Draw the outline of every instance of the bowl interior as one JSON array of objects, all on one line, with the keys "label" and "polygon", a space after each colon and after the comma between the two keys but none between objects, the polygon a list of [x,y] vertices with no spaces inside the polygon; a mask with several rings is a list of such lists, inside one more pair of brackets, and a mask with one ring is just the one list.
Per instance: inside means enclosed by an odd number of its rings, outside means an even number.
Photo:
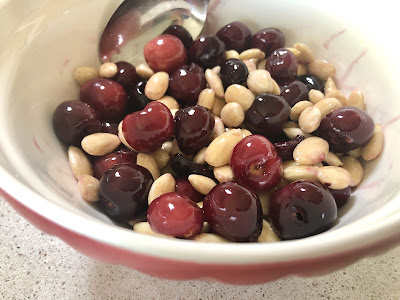
[{"label": "bowl interior", "polygon": [[[79,66],[99,66],[97,48],[99,36],[109,17],[121,1],[94,0],[32,1],[27,6],[26,1],[14,0],[0,4],[0,29],[7,23],[9,30],[1,32],[0,38],[7,41],[0,49],[0,100],[0,110],[2,165],[48,201],[74,214],[112,224],[108,218],[81,199],[67,159],[66,148],[57,141],[52,128],[52,112],[61,101],[78,99],[79,88],[72,78],[72,71]],[[296,42],[303,42],[311,48],[317,58],[325,59],[335,64],[337,69],[336,82],[341,91],[347,96],[355,89],[363,90],[368,111],[377,123],[382,124],[385,136],[384,152],[377,160],[367,165],[363,182],[353,195],[349,204],[342,210],[341,215],[333,231],[359,221],[372,214],[388,215],[399,210],[400,161],[395,159],[392,149],[400,149],[400,111],[399,90],[396,84],[397,69],[392,66],[399,65],[399,56],[391,50],[397,48],[392,44],[390,49],[383,47],[390,36],[378,24],[372,25],[367,16],[376,13],[372,4],[364,8],[366,12],[355,17],[357,5],[347,0],[345,12],[340,4],[333,8],[321,1],[247,1],[232,0],[228,1],[211,1],[207,31],[214,34],[219,27],[237,19],[249,25],[253,32],[262,28],[276,27],[282,30],[287,39],[288,48]],[[28,204],[30,199],[20,199]]]}]

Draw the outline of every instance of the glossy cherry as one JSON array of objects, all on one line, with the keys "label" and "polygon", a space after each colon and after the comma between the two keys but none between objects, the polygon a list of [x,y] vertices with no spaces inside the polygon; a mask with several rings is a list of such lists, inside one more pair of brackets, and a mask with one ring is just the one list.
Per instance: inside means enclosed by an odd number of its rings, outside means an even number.
[{"label": "glossy cherry", "polygon": [[290,112],[290,108],[286,100],[279,96],[266,93],[264,93],[257,96],[250,108],[246,111],[244,123],[246,128],[255,134],[260,134],[269,138],[273,138],[281,135],[283,127],[289,116]]},{"label": "glossy cherry", "polygon": [[186,178],[190,175],[193,174],[202,175],[210,178],[214,178],[214,176],[212,170],[207,166],[200,165],[195,163],[191,160],[178,153],[174,155],[171,159],[171,166],[172,168],[179,177],[183,177]]},{"label": "glossy cherry", "polygon": [[259,31],[254,34],[252,38],[252,42],[251,43],[253,48],[257,48],[263,51],[267,57],[276,49],[284,47],[285,43],[285,37],[281,31],[279,29],[275,28],[267,28]]},{"label": "glossy cherry", "polygon": [[93,176],[100,180],[105,173],[112,167],[119,164],[126,163],[131,163],[135,164],[137,159],[137,153],[129,149],[121,149],[103,156],[95,158],[93,164]]},{"label": "glossy cherry", "polygon": [[170,79],[169,85],[168,94],[173,97],[181,104],[185,106],[195,105],[202,90],[206,88],[206,81],[204,72],[203,68],[193,63],[190,65],[185,65],[181,67],[177,70],[171,74]]},{"label": "glossy cherry", "polygon": [[308,93],[308,89],[306,85],[302,82],[298,80],[295,80],[290,83],[283,86],[281,90],[280,96],[284,98],[288,103],[290,107],[292,107],[298,102],[306,100],[309,100]]},{"label": "glossy cherry", "polygon": [[187,52],[181,40],[175,36],[167,34],[165,34],[157,37],[148,42],[144,48],[144,57],[149,66],[152,70],[156,72],[163,71],[170,73],[177,69],[180,66],[187,62]]},{"label": "glossy cherry", "polygon": [[116,165],[108,170],[100,180],[100,204],[106,214],[117,221],[126,222],[130,221],[145,210],[147,206],[147,201],[148,193],[153,182],[153,178],[150,172],[145,168],[135,164],[129,163]]},{"label": "glossy cherry", "polygon": [[245,63],[241,60],[232,58],[233,59],[228,59],[221,67],[220,73],[220,77],[222,81],[223,85],[225,89],[229,86],[233,84],[240,84],[244,85],[247,81],[247,76],[248,78],[249,73],[248,69]]},{"label": "glossy cherry", "polygon": [[335,190],[329,189],[330,192],[334,198],[337,206],[339,208],[345,205],[348,201],[351,195],[351,187],[349,186],[344,189],[339,190]]},{"label": "glossy cherry", "polygon": [[337,209],[335,201],[329,190],[318,183],[307,181],[295,181],[277,190],[271,195],[269,209],[269,216],[270,222],[275,231],[281,238],[285,240],[302,238],[320,233],[330,228],[337,217]]},{"label": "glossy cherry", "polygon": [[324,85],[319,79],[314,76],[310,75],[302,75],[297,77],[297,79],[305,84],[309,92],[312,89],[318,90],[324,93]]},{"label": "glossy cherry", "polygon": [[122,128],[123,135],[127,143],[134,149],[139,152],[149,153],[158,150],[164,142],[168,141],[172,137],[174,128],[174,122],[173,117],[169,109],[163,104],[155,101],[150,103],[141,111],[135,112],[128,115],[123,119]]},{"label": "glossy cherry", "polygon": [[137,75],[135,66],[127,62],[120,61],[122,62],[116,62],[117,68],[117,74],[111,79],[121,84],[125,89],[125,90],[129,90],[133,88],[139,80],[138,76]]},{"label": "glossy cherry", "polygon": [[213,114],[207,109],[198,105],[180,109],[176,112],[174,117],[175,123],[174,135],[182,152],[186,154],[194,154],[203,148],[208,146],[208,144],[212,141],[215,122]]},{"label": "glossy cherry", "polygon": [[328,141],[330,147],[330,151],[342,153],[352,150],[365,145],[373,136],[375,125],[373,119],[368,113],[356,107],[345,106],[337,109],[328,114],[327,116],[322,119],[320,126],[317,131],[317,135]]},{"label": "glossy cherry", "polygon": [[204,197],[204,195],[200,194],[198,191],[197,192],[187,178],[176,178],[175,182],[176,180],[175,192],[184,196],[185,196],[190,199],[194,202],[199,202],[203,201]]},{"label": "glossy cherry", "polygon": [[273,79],[275,79],[278,84],[284,84],[289,83],[296,79],[297,73],[297,59],[291,51],[284,48],[281,48],[274,50],[268,58],[265,68],[268,72],[269,71]]},{"label": "glossy cherry", "polygon": [[262,210],[260,201],[257,195],[248,189],[236,183],[230,182],[225,182],[217,185],[205,196],[203,203],[203,208],[205,219],[213,230],[226,239],[237,242],[256,242],[262,230]]},{"label": "glossy cherry", "polygon": [[239,53],[249,48],[251,44],[251,32],[247,25],[239,21],[235,21],[226,25],[219,30],[216,35],[218,38],[224,42],[227,50],[235,50]]},{"label": "glossy cherry", "polygon": [[179,25],[170,25],[163,33],[163,34],[167,34],[175,36],[181,40],[186,49],[189,49],[192,43],[193,43],[193,39],[191,35],[187,29]]},{"label": "glossy cherry", "polygon": [[128,91],[128,97],[127,110],[129,113],[138,111],[144,109],[146,105],[150,103],[151,101],[145,94],[145,92],[144,92],[147,81],[138,81],[134,86],[134,87],[129,90]]},{"label": "glossy cherry", "polygon": [[294,139],[287,141],[281,142],[277,142],[273,144],[279,156],[281,157],[282,161],[292,160],[293,158],[293,152],[296,147],[299,143],[305,139],[305,138],[306,137],[298,135],[300,136],[296,136]]},{"label": "glossy cherry", "polygon": [[109,133],[113,134],[118,135],[118,124],[116,123],[106,122],[102,122],[101,127],[102,125],[102,129],[101,132],[105,133]]},{"label": "glossy cherry", "polygon": [[238,183],[248,187],[255,191],[269,191],[278,185],[281,180],[283,170],[282,167],[282,161],[272,143],[265,137],[258,135],[250,135],[240,141],[235,147],[232,153],[230,164],[234,175]]},{"label": "glossy cherry", "polygon": [[204,68],[212,68],[216,66],[220,65],[224,62],[226,57],[225,52],[225,46],[224,42],[219,39],[218,37],[214,36],[205,36],[195,40],[189,50],[189,57],[192,62],[198,64]]},{"label": "glossy cherry", "polygon": [[79,101],[64,101],[57,106],[53,114],[53,130],[59,140],[64,144],[69,146],[70,145],[79,146],[83,138],[87,135],[98,132],[101,132],[102,128],[98,113],[86,103]]},{"label": "glossy cherry", "polygon": [[190,199],[180,194],[173,192],[161,195],[153,201],[152,201],[147,210],[147,220],[154,232],[167,235],[171,235],[176,237],[189,239],[199,234],[203,226],[203,213],[197,204]]},{"label": "glossy cherry", "polygon": [[125,90],[122,85],[115,81],[103,78],[96,78],[87,81],[83,84],[80,90],[80,100],[88,104],[96,110],[100,114],[102,121],[114,121],[119,122],[123,115],[127,104],[127,95]]}]

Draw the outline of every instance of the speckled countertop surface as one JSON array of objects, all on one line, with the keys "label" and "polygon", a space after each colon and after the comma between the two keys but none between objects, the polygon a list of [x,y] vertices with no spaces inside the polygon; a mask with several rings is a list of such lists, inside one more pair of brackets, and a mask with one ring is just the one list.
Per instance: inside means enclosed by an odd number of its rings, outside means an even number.
[{"label": "speckled countertop surface", "polygon": [[310,278],[288,278],[267,284],[250,286],[232,286],[219,283],[209,283],[198,281],[190,281],[182,282],[157,279],[122,266],[108,265],[82,255],[55,237],[45,235],[21,218],[4,200],[0,198],[0,299],[114,299],[256,299],[332,299],[380,299],[391,300],[400,299],[400,246],[381,256],[364,259],[345,269],[326,276]]}]

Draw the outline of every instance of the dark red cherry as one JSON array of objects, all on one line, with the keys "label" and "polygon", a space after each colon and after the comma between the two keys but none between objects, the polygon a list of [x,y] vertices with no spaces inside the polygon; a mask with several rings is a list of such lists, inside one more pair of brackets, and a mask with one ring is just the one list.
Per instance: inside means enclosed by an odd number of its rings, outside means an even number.
[{"label": "dark red cherry", "polygon": [[187,62],[187,52],[181,40],[175,36],[167,34],[164,34],[148,42],[144,48],[144,57],[150,68],[156,72],[163,71],[170,73],[177,69],[180,66]]},{"label": "dark red cherry", "polygon": [[93,176],[100,180],[105,173],[112,167],[118,164],[127,163],[131,163],[135,164],[137,157],[137,153],[129,149],[121,149],[116,151],[100,157],[95,157],[93,164]]},{"label": "dark red cherry", "polygon": [[330,146],[330,151],[341,153],[349,151],[365,145],[373,136],[375,125],[373,119],[368,113],[356,107],[345,106],[337,109],[328,114],[327,116],[322,119],[320,126],[317,131],[317,134],[328,142]]},{"label": "dark red cherry", "polygon": [[238,183],[248,187],[255,191],[267,191],[272,189],[278,185],[281,180],[283,170],[282,167],[282,162],[273,145],[267,138],[259,135],[250,135],[240,141],[235,147],[232,153],[230,164],[234,175]]},{"label": "dark red cherry", "polygon": [[139,79],[137,75],[135,66],[127,62],[120,61],[122,62],[116,62],[117,68],[117,74],[111,79],[121,84],[125,89],[127,91],[133,88],[139,80]]},{"label": "dark red cherry", "polygon": [[213,114],[207,109],[198,105],[180,109],[175,113],[175,124],[174,135],[181,151],[186,154],[194,154],[203,148],[208,146],[208,144],[212,141],[214,133],[213,132],[215,122]]},{"label": "dark red cherry", "polygon": [[105,133],[109,133],[113,134],[118,135],[118,124],[116,123],[106,122],[102,122],[101,127],[102,125],[102,129],[101,132]]},{"label": "dark red cherry", "polygon": [[250,108],[246,111],[244,123],[247,129],[253,132],[251,133],[264,135],[265,137],[272,138],[280,136],[282,132],[284,124],[288,119],[290,112],[290,108],[287,102],[282,97],[272,94],[264,93],[257,96]]},{"label": "dark red cherry", "polygon": [[120,164],[113,167],[106,172],[100,181],[100,204],[107,215],[116,220],[122,222],[127,222],[133,220],[136,216],[145,211],[147,204],[148,193],[153,182],[153,178],[150,172],[145,168],[135,164],[129,163],[124,164]]},{"label": "dark red cherry", "polygon": [[298,80],[295,80],[290,83],[283,86],[280,95],[282,97],[287,101],[290,107],[292,107],[298,102],[306,100],[309,100],[307,86],[302,82]]},{"label": "dark red cherry", "polygon": [[302,75],[297,77],[297,79],[302,82],[307,86],[308,91],[310,91],[312,89],[318,90],[324,93],[324,85],[319,79],[314,76],[308,75]]},{"label": "dark red cherry", "polygon": [[212,68],[219,65],[222,65],[226,58],[225,51],[225,46],[224,42],[219,39],[218,37],[214,36],[205,36],[207,37],[202,37],[194,41],[192,45],[189,50],[189,57],[192,62],[198,64],[204,68]]},{"label": "dark red cherry", "polygon": [[151,101],[145,94],[145,92],[144,92],[147,81],[140,81],[136,83],[134,87],[129,90],[128,91],[128,101],[127,110],[130,114],[130,112],[135,112],[144,109],[146,105],[150,103]]},{"label": "dark red cherry", "polygon": [[194,188],[187,178],[177,178],[176,181],[175,192],[184,196],[185,196],[190,199],[194,202],[199,202],[203,201],[204,197],[205,196],[201,194],[196,190]]},{"label": "dark red cherry", "polygon": [[259,31],[254,34],[252,38],[252,46],[253,48],[257,48],[263,51],[267,57],[275,50],[279,48],[283,48],[285,44],[285,37],[282,32],[278,29],[274,28],[267,28]]},{"label": "dark red cherry", "polygon": [[351,187],[349,186],[344,189],[336,190],[329,189],[330,192],[334,198],[336,202],[338,208],[342,207],[345,203],[346,204],[351,194]]},{"label": "dark red cherry", "polygon": [[239,53],[249,48],[251,44],[251,32],[247,25],[241,22],[236,21],[226,25],[219,30],[216,35],[219,39],[223,41],[227,50],[235,50]]},{"label": "dark red cherry", "polygon": [[68,145],[80,146],[81,140],[87,135],[98,132],[101,132],[102,128],[98,113],[86,103],[79,101],[64,101],[57,106],[53,114],[53,129],[57,137],[63,144]]},{"label": "dark red cherry", "polygon": [[152,201],[148,208],[147,215],[147,221],[149,222],[150,226],[154,232],[167,235],[171,235],[176,237],[189,239],[199,234],[203,226],[203,213],[197,204],[190,199],[184,196],[174,192],[164,194]]},{"label": "dark red cherry", "polygon": [[302,238],[320,233],[330,228],[337,217],[337,209],[335,201],[329,190],[318,183],[307,181],[296,181],[276,190],[271,196],[269,207],[269,219],[274,230],[281,238],[285,240]]},{"label": "dark red cherry", "polygon": [[273,79],[275,79],[278,84],[289,83],[295,80],[297,75],[297,59],[291,51],[284,48],[280,48],[273,51],[269,57],[266,63],[265,69],[270,72]]},{"label": "dark red cherry", "polygon": [[228,59],[221,67],[220,73],[220,77],[222,81],[225,90],[228,86],[229,86],[233,84],[243,84],[243,85],[247,82],[247,78],[249,74],[248,68],[247,68],[246,64],[242,61],[241,60],[232,58],[233,59]]},{"label": "dark red cherry", "polygon": [[160,102],[153,101],[146,106],[144,110],[132,113],[128,115],[123,119],[122,128],[123,135],[127,143],[134,149],[139,152],[149,153],[158,150],[164,142],[168,141],[172,137],[174,128],[174,122],[173,117],[169,109],[165,105]]},{"label": "dark red cherry", "polygon": [[297,136],[292,140],[287,141],[283,142],[277,142],[273,144],[279,156],[281,157],[282,161],[291,160],[293,159],[293,152],[296,147],[299,143],[305,139],[305,138],[306,137],[298,135],[300,136]]},{"label": "dark red cherry", "polygon": [[256,242],[262,230],[262,210],[260,200],[256,194],[242,186],[232,182],[225,182],[217,185],[205,196],[203,203],[203,208],[205,219],[213,230],[226,239],[237,242]]},{"label": "dark red cherry", "polygon": [[193,39],[191,35],[187,29],[179,25],[170,25],[163,33],[163,34],[167,34],[175,36],[181,40],[186,49],[189,49],[192,43],[193,43]]},{"label": "dark red cherry", "polygon": [[173,97],[181,104],[185,106],[195,105],[202,90],[206,89],[206,81],[203,69],[199,65],[194,64],[183,66],[171,74],[170,79],[169,85],[168,94]]},{"label": "dark red cherry", "polygon": [[88,104],[96,110],[100,115],[102,120],[107,121],[114,121],[118,122],[121,120],[127,104],[127,95],[125,90],[122,85],[115,81],[103,78],[97,78],[86,81],[80,89],[80,100]]},{"label": "dark red cherry", "polygon": [[207,166],[200,165],[195,163],[191,160],[178,153],[174,155],[171,159],[171,166],[172,168],[179,177],[183,177],[186,178],[190,175],[193,174],[202,175],[213,179],[214,177],[212,170]]}]

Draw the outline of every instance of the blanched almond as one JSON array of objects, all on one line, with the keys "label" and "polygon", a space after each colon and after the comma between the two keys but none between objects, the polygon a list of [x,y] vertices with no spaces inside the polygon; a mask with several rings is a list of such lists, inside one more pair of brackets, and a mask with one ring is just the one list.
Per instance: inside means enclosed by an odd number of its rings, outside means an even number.
[{"label": "blanched almond", "polygon": [[207,149],[205,158],[207,163],[212,166],[217,167],[225,165],[229,163],[233,150],[236,145],[243,137],[242,133],[240,129],[233,129],[223,133],[213,140],[210,144]]},{"label": "blanched almond", "polygon": [[88,158],[84,152],[78,148],[74,146],[70,146],[68,149],[68,157],[70,166],[74,175],[76,179],[78,179],[83,175],[88,175],[92,176],[93,174],[93,169],[91,164]]},{"label": "blanched almond", "polygon": [[107,133],[96,133],[85,136],[81,142],[81,145],[84,151],[89,154],[95,156],[102,156],[110,153],[114,150],[120,145],[121,141],[119,137],[113,134]]},{"label": "blanched almond", "polygon": [[319,137],[309,137],[299,143],[296,147],[293,152],[293,157],[295,161],[303,165],[313,165],[318,163],[324,160],[329,151],[329,146],[328,142],[323,139]]},{"label": "blanched almond", "polygon": [[205,176],[194,174],[190,175],[189,175],[188,179],[191,184],[195,190],[204,195],[207,195],[210,191],[216,184],[211,178]]},{"label": "blanched almond", "polygon": [[150,189],[148,196],[148,204],[150,205],[151,202],[158,197],[162,195],[167,193],[174,192],[175,190],[175,185],[176,183],[174,177],[169,173],[165,173],[154,181]]}]

